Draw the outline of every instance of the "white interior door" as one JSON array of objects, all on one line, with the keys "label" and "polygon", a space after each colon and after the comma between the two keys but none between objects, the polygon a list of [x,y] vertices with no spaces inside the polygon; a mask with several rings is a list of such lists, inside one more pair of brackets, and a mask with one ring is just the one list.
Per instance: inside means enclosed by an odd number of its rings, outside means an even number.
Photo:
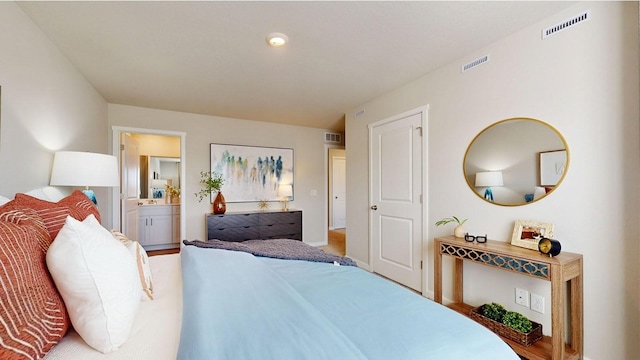
[{"label": "white interior door", "polygon": [[341,229],[346,227],[346,159],[343,157],[333,157],[332,160],[332,217],[332,224],[334,229]]},{"label": "white interior door", "polygon": [[413,112],[392,118],[370,125],[370,139],[371,227],[371,237],[372,270],[377,273],[418,291],[422,290],[422,203],[421,199],[423,170],[422,151],[422,140],[423,112]]},{"label": "white interior door", "polygon": [[121,134],[121,189],[122,193],[121,210],[121,221],[122,227],[121,231],[130,239],[135,240],[139,240],[138,219],[138,206],[140,190],[140,165],[138,144],[132,137],[125,133]]}]

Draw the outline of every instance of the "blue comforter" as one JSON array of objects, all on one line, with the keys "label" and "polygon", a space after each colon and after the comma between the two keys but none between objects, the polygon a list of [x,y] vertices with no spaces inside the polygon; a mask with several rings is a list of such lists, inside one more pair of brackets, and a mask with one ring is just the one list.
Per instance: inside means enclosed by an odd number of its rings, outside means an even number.
[{"label": "blue comforter", "polygon": [[183,318],[178,359],[244,359],[434,359],[438,360],[455,359],[518,359],[517,355],[494,334],[475,322],[447,308],[422,297],[396,284],[358,268],[306,261],[259,258],[247,253],[215,249],[208,249],[186,246],[181,252],[184,297],[183,304]]}]

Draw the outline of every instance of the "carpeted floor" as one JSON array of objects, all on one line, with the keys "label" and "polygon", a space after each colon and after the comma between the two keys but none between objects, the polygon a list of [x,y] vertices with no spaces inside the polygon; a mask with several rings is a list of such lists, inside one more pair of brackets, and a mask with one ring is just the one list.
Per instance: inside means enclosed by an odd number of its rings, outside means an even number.
[{"label": "carpeted floor", "polygon": [[334,230],[328,230],[328,245],[320,247],[323,250],[328,253],[341,256],[345,256],[346,252],[346,229],[338,229]]}]

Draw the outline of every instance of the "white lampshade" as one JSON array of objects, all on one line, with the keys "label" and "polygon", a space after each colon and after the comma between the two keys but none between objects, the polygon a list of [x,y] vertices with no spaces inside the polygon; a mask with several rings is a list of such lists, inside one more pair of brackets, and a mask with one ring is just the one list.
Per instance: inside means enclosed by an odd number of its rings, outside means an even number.
[{"label": "white lampshade", "polygon": [[287,197],[287,198],[293,195],[292,189],[292,185],[290,184],[281,184],[278,186],[278,190],[277,193],[278,197]]},{"label": "white lampshade", "polygon": [[476,187],[486,187],[503,186],[503,177],[501,171],[488,171],[486,172],[480,172],[476,173],[475,184]]},{"label": "white lampshade", "polygon": [[103,154],[86,152],[66,151],[60,151],[55,153],[52,172],[50,181],[50,185],[55,186],[114,187],[119,186],[118,162],[115,156]]}]

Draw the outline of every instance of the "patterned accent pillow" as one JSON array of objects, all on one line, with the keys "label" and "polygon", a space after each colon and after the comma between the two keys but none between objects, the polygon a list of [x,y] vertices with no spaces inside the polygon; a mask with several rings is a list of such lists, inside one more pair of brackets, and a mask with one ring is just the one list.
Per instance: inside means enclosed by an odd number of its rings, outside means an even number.
[{"label": "patterned accent pillow", "polygon": [[37,240],[38,244],[45,254],[49,247],[52,241],[52,239],[43,220],[35,210],[17,205],[13,200],[5,205],[0,207],[0,221],[10,222],[21,225],[29,225],[33,227],[36,241]]},{"label": "patterned accent pillow", "polygon": [[10,215],[2,214],[4,220],[0,221],[0,284],[0,303],[2,307],[0,314],[0,359],[38,359],[43,357],[66,333],[70,325],[70,320],[63,301],[54,284],[46,268],[45,257],[38,240],[43,230],[32,223],[28,215],[15,211]]},{"label": "patterned accent pillow", "polygon": [[153,281],[147,253],[141,245],[136,241],[128,239],[124,234],[112,228],[111,232],[114,238],[122,242],[135,259],[141,284],[142,292],[141,300],[146,301],[153,300]]},{"label": "patterned accent pillow", "polygon": [[18,205],[34,209],[43,220],[47,228],[52,239],[54,239],[64,224],[67,216],[72,216],[75,220],[83,221],[88,215],[93,214],[100,223],[101,219],[97,208],[85,194],[76,189],[73,193],[57,202],[51,202],[20,193],[16,194],[14,201]]}]

